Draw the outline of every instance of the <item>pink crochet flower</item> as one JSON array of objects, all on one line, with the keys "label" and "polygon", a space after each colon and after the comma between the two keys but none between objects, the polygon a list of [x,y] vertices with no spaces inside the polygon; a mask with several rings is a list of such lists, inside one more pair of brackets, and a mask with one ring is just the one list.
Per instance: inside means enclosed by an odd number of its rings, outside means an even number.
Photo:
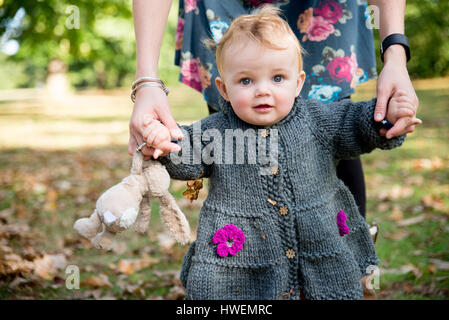
[{"label": "pink crochet flower", "polygon": [[347,217],[344,211],[342,210],[338,212],[337,219],[337,223],[339,231],[340,236],[343,236],[349,233],[349,228],[346,224]]},{"label": "pink crochet flower", "polygon": [[245,241],[245,236],[243,232],[233,224],[229,224],[216,231],[213,237],[213,243],[218,244],[217,249],[217,254],[221,257],[226,257],[229,253],[232,257],[243,248],[243,244]]}]

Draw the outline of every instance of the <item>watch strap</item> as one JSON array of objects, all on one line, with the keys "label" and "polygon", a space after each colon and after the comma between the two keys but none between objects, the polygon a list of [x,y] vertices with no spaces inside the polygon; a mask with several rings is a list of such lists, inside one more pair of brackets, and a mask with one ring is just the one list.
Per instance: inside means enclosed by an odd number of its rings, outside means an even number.
[{"label": "watch strap", "polygon": [[411,59],[410,52],[409,41],[407,37],[403,34],[395,33],[396,34],[391,34],[388,36],[382,41],[380,50],[381,58],[382,62],[384,62],[384,53],[390,45],[399,44],[403,46],[405,50],[407,61],[407,62]]}]

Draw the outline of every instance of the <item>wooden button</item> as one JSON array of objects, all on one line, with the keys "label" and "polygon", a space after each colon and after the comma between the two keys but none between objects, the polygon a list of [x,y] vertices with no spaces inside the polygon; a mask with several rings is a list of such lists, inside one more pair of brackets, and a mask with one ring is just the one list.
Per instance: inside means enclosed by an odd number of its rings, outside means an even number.
[{"label": "wooden button", "polygon": [[266,130],[261,130],[260,133],[261,136],[265,138],[269,136],[270,132],[268,129],[264,129]]},{"label": "wooden button", "polygon": [[277,204],[277,202],[273,200],[269,199],[267,199],[268,202],[273,205],[273,206]]},{"label": "wooden button", "polygon": [[292,249],[288,249],[286,252],[286,254],[287,258],[292,259],[294,258],[296,254],[294,250]]},{"label": "wooden button", "polygon": [[285,206],[281,206],[279,210],[281,215],[286,216],[288,213],[288,208]]},{"label": "wooden button", "polygon": [[279,168],[277,166],[273,166],[272,168],[271,166],[271,173],[274,175],[278,175],[279,173]]}]

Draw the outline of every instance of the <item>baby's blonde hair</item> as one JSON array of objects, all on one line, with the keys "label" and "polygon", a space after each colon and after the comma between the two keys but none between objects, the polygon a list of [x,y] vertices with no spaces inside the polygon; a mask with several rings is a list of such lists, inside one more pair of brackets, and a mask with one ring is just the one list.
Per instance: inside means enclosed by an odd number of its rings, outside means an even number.
[{"label": "baby's blonde hair", "polygon": [[301,72],[303,63],[302,58],[303,49],[288,23],[280,17],[281,10],[272,6],[266,5],[248,15],[242,15],[235,19],[225,34],[217,44],[207,41],[206,44],[216,48],[216,61],[218,70],[221,76],[222,74],[223,52],[226,45],[229,45],[241,39],[251,39],[268,48],[281,50],[288,48],[278,45],[279,39],[291,38],[294,44],[298,58],[298,71]]}]

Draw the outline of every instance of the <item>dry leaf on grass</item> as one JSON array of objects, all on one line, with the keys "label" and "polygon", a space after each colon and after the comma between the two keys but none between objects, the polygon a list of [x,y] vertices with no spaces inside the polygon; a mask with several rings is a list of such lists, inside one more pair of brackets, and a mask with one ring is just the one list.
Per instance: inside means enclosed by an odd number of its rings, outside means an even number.
[{"label": "dry leaf on grass", "polygon": [[420,159],[414,159],[413,162],[413,168],[416,170],[426,169],[433,170],[442,168],[444,164],[442,160],[438,157],[434,157],[431,159],[424,159],[426,158]]},{"label": "dry leaf on grass", "polygon": [[81,286],[88,286],[94,288],[102,288],[106,287],[108,288],[112,288],[112,284],[109,281],[108,276],[104,274],[100,274],[99,276],[92,276],[88,278],[80,283]]},{"label": "dry leaf on grass", "polygon": [[168,300],[181,300],[185,298],[185,289],[181,286],[173,286],[166,295],[165,298]]},{"label": "dry leaf on grass", "polygon": [[381,274],[406,274],[410,272],[411,272],[416,276],[414,277],[419,278],[422,276],[422,272],[415,266],[411,264],[407,264],[409,265],[405,265],[397,269],[382,269],[380,270]]},{"label": "dry leaf on grass", "polygon": [[399,206],[397,205],[396,204],[393,208],[392,213],[391,211],[390,219],[397,222],[402,220],[403,218],[403,213]]},{"label": "dry leaf on grass", "polygon": [[428,261],[431,262],[437,270],[448,271],[449,269],[449,261],[445,261],[437,259],[432,258]]},{"label": "dry leaf on grass", "polygon": [[53,278],[53,274],[67,266],[67,261],[64,255],[60,254],[49,255],[45,254],[42,258],[39,258],[34,261],[34,273],[44,279],[49,280]]},{"label": "dry leaf on grass", "polygon": [[421,203],[426,207],[436,210],[441,211],[447,211],[443,200],[431,194],[425,196],[421,199]]},{"label": "dry leaf on grass", "polygon": [[383,189],[378,193],[377,198],[379,200],[389,200],[393,201],[404,198],[408,198],[412,196],[414,192],[414,190],[412,187],[399,185],[394,185],[389,189]]},{"label": "dry leaf on grass", "polygon": [[6,276],[11,275],[21,275],[25,276],[29,275],[32,271],[34,267],[34,263],[30,261],[23,259],[20,255],[13,253],[8,253],[0,256],[0,275]]},{"label": "dry leaf on grass", "polygon": [[398,241],[403,239],[409,236],[411,234],[407,231],[401,231],[403,232],[390,233],[384,234],[383,237],[384,238],[390,239]]},{"label": "dry leaf on grass", "polygon": [[130,274],[138,271],[142,269],[153,265],[159,263],[159,259],[155,258],[147,257],[149,256],[145,255],[140,259],[126,259],[120,260],[117,267],[117,271],[118,271],[125,274]]},{"label": "dry leaf on grass", "polygon": [[424,215],[421,215],[414,217],[402,220],[403,221],[397,221],[396,224],[400,227],[408,226],[419,223],[425,220],[426,216]]}]

